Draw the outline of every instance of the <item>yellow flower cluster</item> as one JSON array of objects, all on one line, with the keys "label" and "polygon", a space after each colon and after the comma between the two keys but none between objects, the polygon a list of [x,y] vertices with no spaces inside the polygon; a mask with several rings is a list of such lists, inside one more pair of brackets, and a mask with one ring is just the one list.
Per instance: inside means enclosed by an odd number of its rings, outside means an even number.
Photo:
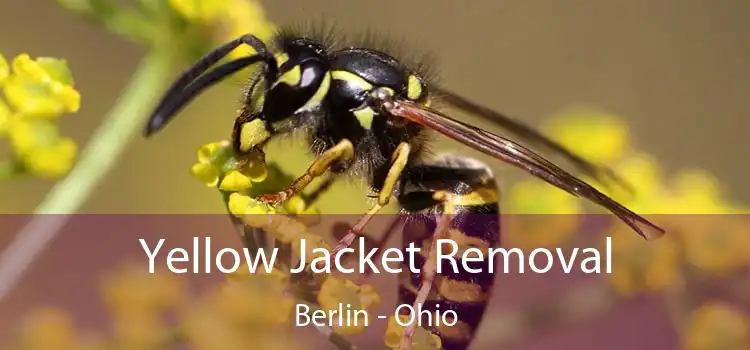
[{"label": "yellow flower cluster", "polygon": [[[626,294],[642,291],[665,290],[682,280],[681,274],[685,263],[706,272],[717,274],[733,272],[750,262],[750,236],[745,229],[748,223],[739,215],[721,215],[741,213],[741,208],[724,198],[717,181],[711,174],[700,170],[686,170],[669,177],[663,174],[656,159],[632,147],[627,124],[622,118],[604,112],[581,109],[572,109],[552,118],[545,127],[548,134],[565,146],[593,162],[609,165],[633,187],[635,194],[629,194],[611,184],[600,189],[636,212],[644,215],[668,231],[668,235],[658,240],[646,242],[614,219],[615,225],[607,235],[613,237],[613,273],[608,277],[616,289]],[[530,180],[517,183],[507,192],[505,212],[512,214],[558,214],[584,212],[580,200],[540,181]],[[578,227],[573,215],[548,215],[523,220],[516,215],[511,215],[504,228],[505,242],[513,246],[530,247],[557,245],[570,238]]]},{"label": "yellow flower cluster", "polygon": [[618,226],[614,231],[606,235],[612,238],[612,272],[606,276],[614,288],[623,295],[630,296],[640,292],[657,292],[664,291],[679,285],[682,277],[681,272],[681,259],[679,247],[674,236],[666,235],[656,240],[646,242],[639,236],[634,234],[628,227]]},{"label": "yellow flower cluster", "polygon": [[[104,280],[103,295],[114,325],[112,337],[85,337],[84,333],[76,330],[70,317],[60,310],[40,310],[29,317],[17,342],[19,350],[74,349],[169,349],[178,344],[187,344],[191,349],[206,350],[223,349],[230,350],[247,348],[249,343],[262,349],[287,350],[305,349],[291,340],[287,333],[293,316],[294,299],[285,293],[288,274],[275,270],[270,273],[239,273],[229,276],[226,284],[196,297],[188,295],[185,283],[167,271],[158,271],[154,274],[148,274],[143,267],[128,266],[120,271],[115,271]],[[174,315],[178,316],[177,321],[169,321]]]},{"label": "yellow flower cluster", "polygon": [[582,209],[579,199],[562,190],[541,181],[521,181],[510,188],[506,196],[503,208],[508,215],[503,219],[502,234],[504,243],[511,247],[529,250],[542,247],[555,247],[567,241],[577,230],[580,218],[577,214],[581,213]]},{"label": "yellow flower cluster", "polygon": [[260,348],[277,349],[298,349],[300,344],[294,344],[285,333],[292,319],[295,300],[285,292],[289,278],[287,273],[275,269],[268,273],[261,271],[251,274],[244,270],[229,276],[227,284],[209,294],[201,301],[187,308],[185,316],[185,334],[194,349],[242,349],[251,344]]},{"label": "yellow flower cluster", "polygon": [[746,349],[750,348],[750,319],[747,314],[744,314],[737,309],[728,304],[721,302],[710,302],[703,305],[692,313],[685,333],[684,348],[688,350],[731,349]]},{"label": "yellow flower cluster", "polygon": [[[375,307],[380,303],[380,297],[373,287],[369,285],[365,285],[359,286],[350,280],[335,276],[331,276],[326,279],[321,288],[318,297],[318,302],[322,310],[338,310],[340,304],[353,310],[370,310]],[[364,331],[365,325],[371,321],[361,318],[342,326],[334,325],[333,330],[337,333],[344,335],[351,335],[358,334]]]},{"label": "yellow flower cluster", "polygon": [[0,178],[7,178],[25,174],[29,174],[44,178],[55,178],[65,175],[73,165],[77,151],[76,143],[70,138],[60,135],[57,122],[62,115],[77,112],[80,107],[80,94],[75,89],[73,80],[65,60],[45,57],[33,59],[27,54],[19,54],[10,63],[0,54],[0,85],[4,98],[0,98],[0,137],[7,139],[13,152],[13,159],[0,160],[3,164]]},{"label": "yellow flower cluster", "polygon": [[233,157],[230,143],[226,141],[210,143],[200,147],[197,153],[198,160],[191,168],[191,173],[198,179],[210,187],[218,187],[221,191],[234,192],[250,189],[253,183],[263,182],[269,173],[261,154],[254,158],[239,162]]}]

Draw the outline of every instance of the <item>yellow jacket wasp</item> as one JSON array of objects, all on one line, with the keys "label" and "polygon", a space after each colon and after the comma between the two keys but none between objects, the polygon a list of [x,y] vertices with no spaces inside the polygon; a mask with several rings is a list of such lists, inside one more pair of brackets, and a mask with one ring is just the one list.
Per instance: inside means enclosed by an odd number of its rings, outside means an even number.
[{"label": "yellow jacket wasp", "polygon": [[[263,146],[274,137],[300,132],[307,136],[310,151],[317,157],[307,171],[283,191],[261,196],[261,200],[275,205],[301,192],[316,178],[330,172],[365,178],[377,197],[377,203],[336,246],[332,255],[351,244],[370,218],[395,196],[404,214],[439,214],[421,217],[436,232],[419,236],[406,232],[404,240],[426,245],[420,276],[404,276],[400,293],[402,301],[434,309],[436,299],[457,312],[460,326],[436,330],[442,339],[444,349],[462,349],[467,347],[484,312],[492,278],[462,278],[460,273],[453,276],[435,276],[434,248],[428,245],[439,238],[475,241],[493,247],[499,242],[499,220],[480,228],[461,227],[462,217],[471,214],[499,215],[499,196],[492,174],[484,164],[463,156],[427,157],[424,149],[429,131],[434,131],[523,170],[576,196],[583,197],[607,209],[642,236],[649,238],[662,236],[663,230],[538,154],[511,140],[459,121],[430,106],[437,101],[495,122],[520,138],[565,157],[587,175],[596,179],[617,178],[608,170],[588,162],[524,124],[484,107],[428,82],[427,74],[403,63],[384,51],[366,46],[338,46],[319,36],[284,30],[278,34],[271,48],[252,35],[245,35],[223,45],[204,56],[175,81],[153,113],[145,129],[146,137],[163,128],[185,105],[207,88],[231,74],[256,63],[262,63],[261,71],[252,81],[245,93],[243,105],[235,122],[232,135],[233,148],[238,155],[262,151]],[[208,70],[241,44],[255,49],[255,54],[224,63]],[[414,327],[406,330],[401,349],[409,348]]]}]

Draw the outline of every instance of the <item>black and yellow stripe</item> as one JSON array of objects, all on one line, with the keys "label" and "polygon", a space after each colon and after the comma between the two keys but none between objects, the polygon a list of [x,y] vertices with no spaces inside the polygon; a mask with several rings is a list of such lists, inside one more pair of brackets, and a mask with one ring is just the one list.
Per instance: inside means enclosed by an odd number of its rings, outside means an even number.
[{"label": "black and yellow stripe", "polygon": [[[426,261],[440,215],[444,214],[447,203],[432,199],[435,192],[446,192],[451,194],[452,221],[447,236],[458,244],[457,263],[458,271],[454,271],[449,261],[442,261],[442,273],[436,277],[426,301],[422,306],[422,310],[445,312],[452,309],[458,317],[456,325],[432,328],[443,340],[443,349],[450,350],[466,349],[471,342],[484,315],[494,283],[493,275],[487,272],[488,261],[467,263],[470,268],[481,268],[484,272],[476,274],[464,270],[460,257],[466,249],[473,247],[485,251],[498,245],[500,237],[499,191],[489,170],[477,161],[460,157],[443,157],[425,165],[415,166],[404,175],[399,201],[403,209],[402,213],[406,222],[403,239],[404,248],[413,241],[422,253],[415,255],[415,266],[421,270]],[[400,278],[399,304],[413,304],[423,277],[405,268]]]}]

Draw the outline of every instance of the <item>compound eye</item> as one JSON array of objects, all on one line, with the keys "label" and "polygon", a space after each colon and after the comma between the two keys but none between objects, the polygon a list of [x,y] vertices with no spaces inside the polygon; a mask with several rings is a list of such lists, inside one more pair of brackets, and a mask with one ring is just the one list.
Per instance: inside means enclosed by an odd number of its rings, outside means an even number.
[{"label": "compound eye", "polygon": [[419,101],[425,98],[427,94],[427,88],[422,79],[417,76],[413,74],[410,74],[407,79],[407,98],[413,101]]}]

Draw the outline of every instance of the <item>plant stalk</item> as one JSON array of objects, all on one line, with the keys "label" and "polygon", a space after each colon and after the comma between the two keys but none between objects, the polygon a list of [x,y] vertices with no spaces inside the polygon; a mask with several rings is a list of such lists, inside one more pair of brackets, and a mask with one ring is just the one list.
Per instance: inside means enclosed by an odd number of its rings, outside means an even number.
[{"label": "plant stalk", "polygon": [[51,190],[42,202],[35,210],[30,222],[16,235],[15,239],[0,255],[0,301],[4,298],[20,280],[26,270],[43,250],[50,244],[69,219],[69,214],[77,212],[105,177],[115,166],[121,155],[135,135],[139,133],[151,108],[171,73],[172,56],[165,50],[152,50],[142,60],[132,78],[113,108],[109,112],[82,152],[77,163],[70,173]]}]

